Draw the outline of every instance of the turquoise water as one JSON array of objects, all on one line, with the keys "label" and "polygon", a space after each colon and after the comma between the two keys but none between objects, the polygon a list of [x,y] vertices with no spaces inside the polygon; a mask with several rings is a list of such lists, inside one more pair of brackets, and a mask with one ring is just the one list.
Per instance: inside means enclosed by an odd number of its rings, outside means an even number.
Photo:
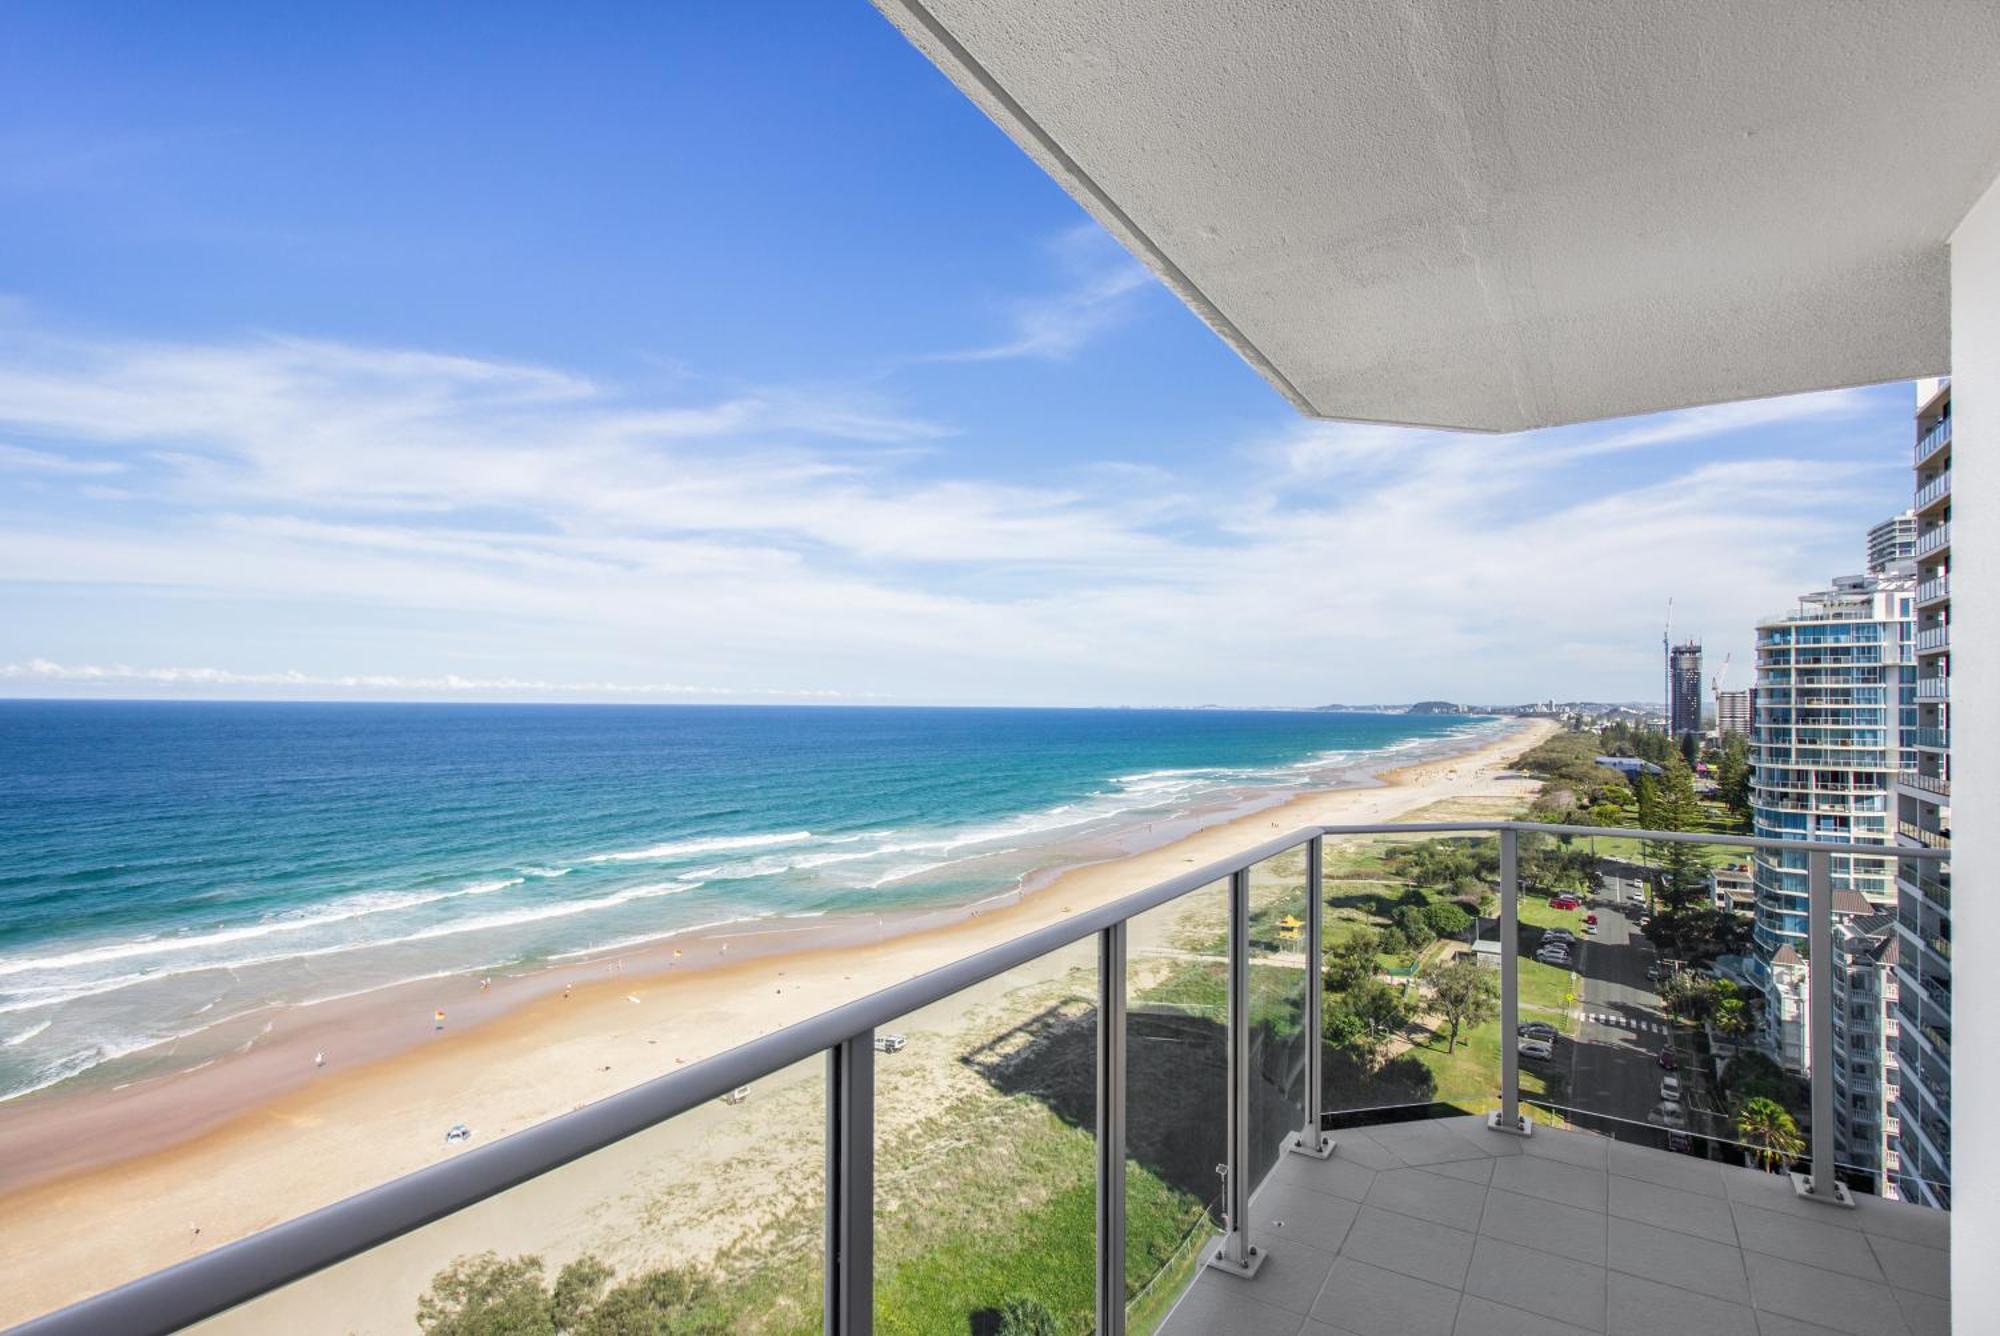
[{"label": "turquoise water", "polygon": [[1032,872],[1139,841],[1145,828],[1185,821],[1279,791],[1325,786],[1459,740],[1494,721],[1312,712],[0,702],[0,1099],[81,1075],[113,1059],[267,1007],[318,1002],[447,972],[520,968],[723,925],[958,904],[1013,890]]}]

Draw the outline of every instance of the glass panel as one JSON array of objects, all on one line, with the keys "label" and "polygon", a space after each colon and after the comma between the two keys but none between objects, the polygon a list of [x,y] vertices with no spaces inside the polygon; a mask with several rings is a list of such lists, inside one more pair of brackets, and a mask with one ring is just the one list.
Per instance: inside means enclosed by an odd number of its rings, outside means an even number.
[{"label": "glass panel", "polygon": [[1126,1286],[1129,1330],[1137,1336],[1154,1331],[1199,1267],[1221,1221],[1222,1181],[1216,1170],[1227,1159],[1227,958],[1229,899],[1227,882],[1216,882],[1133,919],[1128,927],[1127,1042]]},{"label": "glass panel", "polygon": [[1306,991],[1310,981],[1305,952],[1306,850],[1303,846],[1254,865],[1250,870],[1249,980],[1251,1004],[1251,1185],[1261,1185],[1303,1123],[1307,1051],[1304,1018]]},{"label": "glass panel", "polygon": [[[1429,1116],[1482,1115],[1498,1102],[1497,916],[1498,846],[1494,837],[1397,836],[1326,840],[1322,892],[1325,904],[1323,1105],[1337,1128]],[[1460,1001],[1440,1008],[1439,981]]]},{"label": "glass panel", "polygon": [[496,1332],[575,1330],[744,1332],[799,1336],[820,1331],[823,1276],[825,1061],[815,1057],[472,1207],[196,1326],[208,1336],[284,1332],[291,1336],[359,1331]]},{"label": "glass panel", "polygon": [[1095,1297],[1097,941],[1094,936],[931,1005],[877,1031],[875,1321],[884,1334],[999,1330],[1085,1332],[1093,1325]]}]

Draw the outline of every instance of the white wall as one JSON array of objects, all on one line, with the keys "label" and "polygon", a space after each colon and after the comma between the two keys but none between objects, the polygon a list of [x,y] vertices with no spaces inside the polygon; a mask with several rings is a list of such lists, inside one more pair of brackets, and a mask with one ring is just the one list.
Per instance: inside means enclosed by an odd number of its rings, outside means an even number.
[{"label": "white wall", "polygon": [[2000,496],[2000,181],[1996,181],[1957,228],[1951,240],[1953,428],[1952,642],[1953,818],[1954,1056],[1968,1059],[1953,1064],[1953,1327],[1960,1332],[1991,1331],[2000,1313],[2000,1135],[1988,1136],[1985,1129],[2000,1113],[2000,973],[2000,899],[1993,893],[2000,882],[2000,523],[1986,514]]}]

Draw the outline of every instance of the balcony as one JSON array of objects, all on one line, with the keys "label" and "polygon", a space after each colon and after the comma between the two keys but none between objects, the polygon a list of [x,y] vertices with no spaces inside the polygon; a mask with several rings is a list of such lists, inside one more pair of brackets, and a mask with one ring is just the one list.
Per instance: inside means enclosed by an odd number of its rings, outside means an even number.
[{"label": "balcony", "polygon": [[1948,750],[1950,746],[1950,733],[1948,727],[1920,727],[1910,732],[1911,741],[1916,747],[1933,750]]},{"label": "balcony", "polygon": [[1921,486],[1916,492],[1914,507],[1920,511],[1950,495],[1951,471],[1948,467],[1937,476]]},{"label": "balcony", "polygon": [[[1069,1203],[1024,1245],[1009,1285],[1094,1274],[1089,1301],[1069,1292],[1066,1326],[1103,1332],[1301,1332],[1313,1320],[1369,1330],[1618,1330],[1669,1303],[1687,1330],[1752,1330],[1760,1318],[1894,1328],[1899,1305],[1944,1303],[1949,1221],[1943,1215],[1860,1193],[1850,1213],[1827,1201],[1844,1169],[1873,1184],[1878,1174],[1835,1163],[1832,1136],[1807,1139],[1804,1177],[1749,1169],[1723,1100],[1688,1059],[1673,1125],[1687,1152],[1658,1123],[1658,1045],[1688,1041],[1642,984],[1604,985],[1642,975],[1636,899],[1614,881],[1596,903],[1601,931],[1577,943],[1577,966],[1527,959],[1522,944],[1544,939],[1515,875],[1524,838],[1622,836],[1807,856],[1809,896],[1830,926],[1837,844],[1489,821],[1439,825],[1312,827],[1076,915],[761,1037],[44,1318],[28,1327],[37,1336],[176,1329],[224,1313],[223,1328],[264,1332],[311,1311],[339,1326],[406,1327],[413,1283],[499,1239],[511,1251],[576,1255],[582,1218],[601,1216],[629,1190],[616,1165],[569,1166],[634,1146],[692,1192],[629,1224],[638,1233],[679,1238],[698,1202],[758,1204],[759,1186],[783,1175],[809,1194],[784,1220],[799,1306],[823,1296],[833,1333],[871,1331],[882,1267],[966,1247],[964,1213],[926,1209],[922,1183],[976,1180],[991,1198]],[[1416,834],[1492,842],[1500,917],[1492,952],[1456,951],[1475,972],[1500,967],[1486,1047],[1451,1042],[1474,1082],[1452,1102],[1373,1100],[1377,1080],[1334,1062],[1316,980],[1328,891],[1324,842]],[[1899,1241],[1898,1293],[1882,1281],[1814,1269],[1829,1227]],[[720,1109],[745,1101],[781,1103],[797,1135],[778,1145],[731,1146]],[[1815,1045],[1832,1050],[1835,951],[1823,938],[1807,971]],[[578,1179],[606,1194],[604,1210],[542,1210],[533,1189]],[[923,1084],[905,1046],[933,1049],[957,1081],[949,1100]],[[1812,1073],[1810,1128],[1835,1126],[1833,1062]],[[1498,1040],[1522,1029],[1523,1013],[1554,1031],[1559,1062]],[[1023,1129],[1074,1149],[1053,1157],[1011,1153]],[[971,995],[970,1030],[939,1029],[928,1017]],[[689,1262],[720,1302],[736,1275]],[[1143,1223],[1141,1265],[1128,1270],[1127,1233]],[[1443,1022],[1408,1019],[1435,1052]],[[966,1321],[1013,1299],[982,1291]],[[1928,869],[1946,858],[1926,848],[1899,855]]]},{"label": "balcony", "polygon": [[[1247,1283],[1212,1271],[1195,1282],[1160,1329],[1164,1336],[1214,1336],[1218,1333],[1454,1332],[1461,1336],[1539,1332],[1903,1331],[1903,1308],[1938,1313],[1945,1290],[1946,1213],[1864,1195],[1836,1222],[1842,1246],[1869,1242],[1925,1263],[1922,1276],[1899,1272],[1893,1279],[1925,1288],[1898,1293],[1861,1265],[1842,1277],[1800,1259],[1827,1260],[1829,1224],[1788,1197],[1789,1188],[1776,1176],[1550,1128],[1496,1148],[1480,1120],[1461,1119],[1344,1131],[1333,1161],[1287,1163],[1271,1211],[1302,1211],[1310,1224],[1285,1236],[1296,1260],[1279,1291],[1276,1283],[1287,1258],[1274,1244],[1269,1277]],[[1462,1186],[1434,1187],[1444,1177]]]},{"label": "balcony", "polygon": [[1902,772],[1898,781],[1905,786],[1942,799],[1948,799],[1951,793],[1949,777],[1941,774],[1930,774],[1920,770]]},{"label": "balcony", "polygon": [[1920,561],[1949,546],[1951,525],[1947,521],[1934,528],[1922,533],[1916,538],[1915,555]]},{"label": "balcony", "polygon": [[1949,624],[1943,624],[1918,631],[1915,637],[1915,648],[1918,653],[1929,653],[1945,649],[1949,644]]},{"label": "balcony", "polygon": [[1899,821],[1898,826],[1898,833],[1911,839],[1924,846],[1934,848],[1950,848],[1950,832],[1929,829],[1910,821]]},{"label": "balcony", "polygon": [[1916,698],[1920,701],[1945,701],[1949,699],[1949,676],[1934,676],[1919,678],[1916,684]]},{"label": "balcony", "polygon": [[1950,575],[1939,575],[1923,581],[1918,585],[1916,597],[1919,607],[1950,599]]},{"label": "balcony", "polygon": [[1950,444],[1952,437],[1952,418],[1946,417],[1941,419],[1923,434],[1916,443],[1914,463],[1918,468]]}]

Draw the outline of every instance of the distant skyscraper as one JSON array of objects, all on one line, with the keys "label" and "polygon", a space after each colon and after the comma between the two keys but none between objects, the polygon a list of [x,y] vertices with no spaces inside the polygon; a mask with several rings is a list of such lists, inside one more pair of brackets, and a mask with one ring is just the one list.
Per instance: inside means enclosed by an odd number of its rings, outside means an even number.
[{"label": "distant skyscraper", "polygon": [[1907,510],[1900,514],[1877,524],[1869,530],[1867,541],[1867,569],[1870,574],[1885,574],[1898,564],[1914,561],[1916,541],[1918,536],[1918,520],[1914,511]]},{"label": "distant skyscraper", "polygon": [[1670,646],[1668,653],[1668,703],[1669,733],[1676,737],[1689,733],[1699,733],[1702,728],[1702,647],[1699,641],[1690,641],[1682,644]]},{"label": "distant skyscraper", "polygon": [[[1893,792],[1901,773],[1912,768],[1917,689],[1912,616],[1915,580],[1910,574],[1840,577],[1833,588],[1804,595],[1795,609],[1757,625],[1757,672],[1751,740],[1753,833],[1767,837],[1889,845],[1895,843]],[[1794,1071],[1806,1068],[1802,954],[1808,938],[1807,857],[1759,851],[1753,858],[1756,892],[1751,974],[1766,993],[1767,1041],[1781,1063]],[[1879,858],[1835,855],[1832,868],[1837,915],[1892,912],[1897,895],[1894,864]]]},{"label": "distant skyscraper", "polygon": [[1735,734],[1748,738],[1752,725],[1752,689],[1717,692],[1717,730],[1719,735]]},{"label": "distant skyscraper", "polygon": [[[1946,1208],[1951,1205],[1950,1104],[1952,969],[1952,877],[1949,863],[1904,863],[1898,870],[1898,1056],[1902,1076],[1896,1110],[1900,1145],[1892,1152],[1892,1184],[1903,1199]],[[1915,469],[1917,536],[1915,765],[1904,774],[1897,796],[1899,844],[1948,848],[1951,837],[1951,598],[1953,582],[1964,578],[1951,570],[1952,424],[1950,381],[1931,379],[1917,382]]]}]

